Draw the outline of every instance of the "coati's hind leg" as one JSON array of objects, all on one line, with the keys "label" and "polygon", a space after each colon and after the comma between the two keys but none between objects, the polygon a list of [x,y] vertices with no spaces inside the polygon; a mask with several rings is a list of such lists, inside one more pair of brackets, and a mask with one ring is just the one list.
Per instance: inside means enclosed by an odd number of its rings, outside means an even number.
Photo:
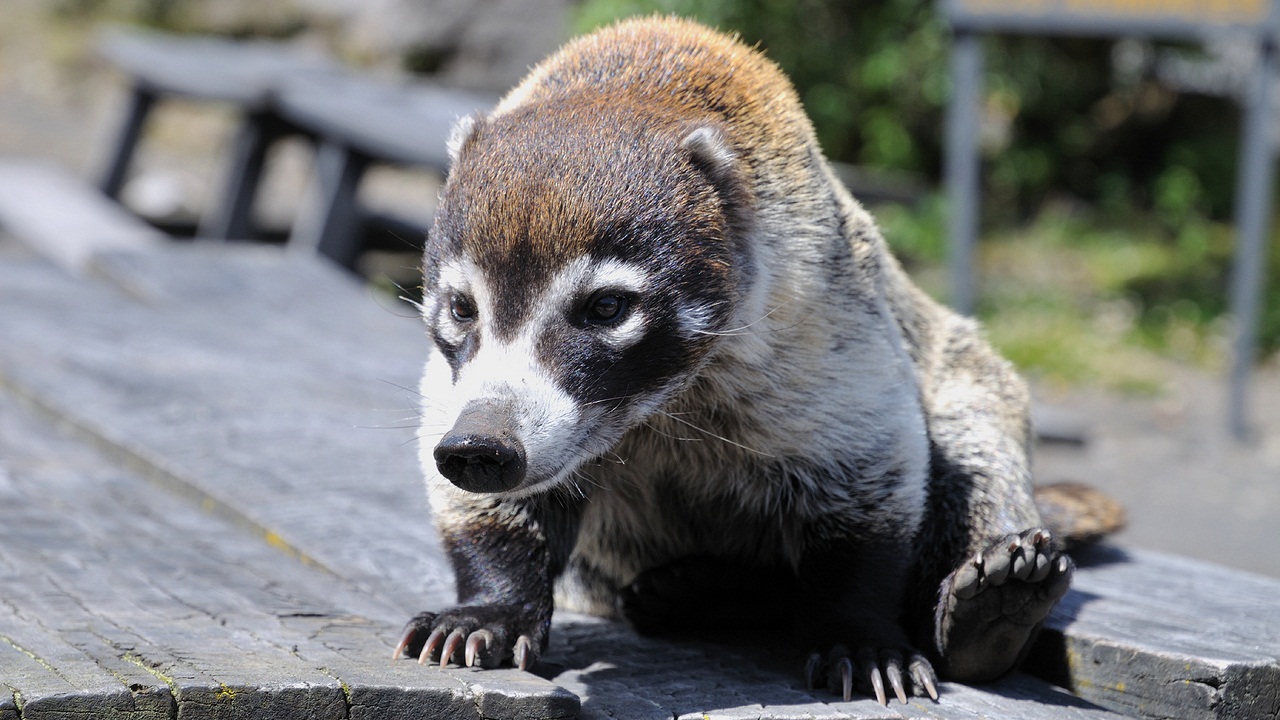
[{"label": "coati's hind leg", "polygon": [[960,566],[943,581],[935,618],[935,644],[942,658],[941,670],[951,679],[968,682],[984,682],[997,678],[1021,660],[1044,619],[1068,589],[1074,568],[1070,558],[1059,551],[1049,532],[1041,527],[996,540]]},{"label": "coati's hind leg", "polygon": [[1073,569],[1056,540],[1044,528],[1032,495],[1028,451],[1030,436],[1028,391],[1007,362],[995,355],[970,320],[948,318],[932,327],[932,337],[928,338],[926,400],[931,444],[930,498],[919,543],[921,552],[910,592],[915,639],[933,651],[936,668],[945,678],[970,682],[991,680],[1011,670],[1025,653],[1045,617],[1067,590]]}]

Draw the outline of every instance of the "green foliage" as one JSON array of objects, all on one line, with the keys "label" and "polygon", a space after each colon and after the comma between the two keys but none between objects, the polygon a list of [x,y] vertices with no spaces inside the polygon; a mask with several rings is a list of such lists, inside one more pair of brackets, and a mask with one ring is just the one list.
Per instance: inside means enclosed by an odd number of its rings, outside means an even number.
[{"label": "green foliage", "polygon": [[[999,347],[1019,366],[1069,382],[1098,381],[1117,387],[1141,387],[1140,378],[1160,375],[1153,359],[1161,357],[1202,365],[1219,365],[1225,360],[1227,287],[1233,259],[1234,233],[1231,226],[1194,217],[1173,232],[1139,216],[1102,223],[1097,217],[1050,208],[1027,227],[999,232],[982,247],[982,316]],[[1260,349],[1264,352],[1280,347],[1280,288],[1272,282],[1260,327]],[[1269,259],[1269,277],[1280,277],[1280,258],[1274,250]]]},{"label": "green foliage", "polygon": [[913,205],[889,204],[875,207],[875,216],[887,241],[895,254],[908,270],[914,271],[931,265],[944,263],[947,253],[946,202],[940,194],[930,193]]},{"label": "green foliage", "polygon": [[831,0],[589,0],[580,7],[577,27],[582,32],[621,17],[661,12],[693,17],[724,30],[738,32],[747,43],[758,44],[793,79],[828,156],[869,166],[938,174],[940,151],[939,128],[949,86],[945,62],[948,45],[945,28],[928,0],[893,0],[871,4]]}]

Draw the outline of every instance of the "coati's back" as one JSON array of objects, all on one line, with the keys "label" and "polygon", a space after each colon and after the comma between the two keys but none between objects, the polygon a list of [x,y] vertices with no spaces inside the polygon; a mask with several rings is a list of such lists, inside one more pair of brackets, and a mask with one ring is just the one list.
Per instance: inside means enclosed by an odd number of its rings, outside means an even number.
[{"label": "coati's back", "polygon": [[[529,104],[571,96],[578,102],[595,95],[626,113],[653,114],[655,121],[696,127],[698,120],[716,122],[724,128],[731,149],[746,156],[778,155],[804,157],[814,135],[792,86],[773,62],[735,39],[686,20],[672,17],[625,21],[573,41],[535,68],[495,109],[495,118]],[[594,118],[595,107],[583,110]]]}]

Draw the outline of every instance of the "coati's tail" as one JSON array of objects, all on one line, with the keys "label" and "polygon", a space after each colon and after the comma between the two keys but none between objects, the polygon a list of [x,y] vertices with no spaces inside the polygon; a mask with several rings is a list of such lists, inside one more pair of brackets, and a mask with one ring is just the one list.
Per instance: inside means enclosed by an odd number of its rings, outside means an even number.
[{"label": "coati's tail", "polygon": [[1126,523],[1126,515],[1123,507],[1117,500],[1091,487],[1073,482],[1061,482],[1034,487],[1034,499],[1045,526],[1066,544],[1067,549],[1079,547],[1096,541],[1123,528]]}]

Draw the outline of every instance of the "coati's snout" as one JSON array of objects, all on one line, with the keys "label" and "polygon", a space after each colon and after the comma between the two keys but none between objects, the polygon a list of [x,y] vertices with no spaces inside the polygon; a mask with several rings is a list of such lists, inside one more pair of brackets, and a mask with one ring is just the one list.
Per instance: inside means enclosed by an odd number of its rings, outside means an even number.
[{"label": "coati's snout", "polygon": [[524,480],[527,463],[526,452],[510,422],[511,415],[508,409],[493,401],[484,400],[473,403],[464,408],[451,430],[447,432],[434,449],[434,457],[439,473],[463,490],[480,493],[502,492],[514,489]]}]

